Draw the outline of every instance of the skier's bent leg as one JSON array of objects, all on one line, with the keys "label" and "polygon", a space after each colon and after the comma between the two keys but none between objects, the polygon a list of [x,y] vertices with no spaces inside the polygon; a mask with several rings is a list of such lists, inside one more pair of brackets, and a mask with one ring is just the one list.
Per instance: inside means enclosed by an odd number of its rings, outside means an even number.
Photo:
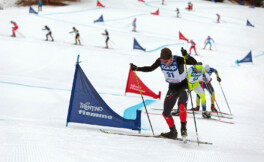
[{"label": "skier's bent leg", "polygon": [[203,111],[206,111],[206,100],[204,91],[201,86],[199,86],[195,88],[194,91],[197,92],[195,93],[199,95],[202,101],[202,107]]}]

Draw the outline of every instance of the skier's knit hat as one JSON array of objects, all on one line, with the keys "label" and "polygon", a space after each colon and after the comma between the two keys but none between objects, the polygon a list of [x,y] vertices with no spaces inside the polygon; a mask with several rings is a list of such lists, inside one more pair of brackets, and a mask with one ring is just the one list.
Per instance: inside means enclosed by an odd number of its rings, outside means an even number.
[{"label": "skier's knit hat", "polygon": [[170,49],[168,48],[164,48],[161,50],[160,59],[167,60],[168,60],[172,57],[172,53]]},{"label": "skier's knit hat", "polygon": [[209,65],[205,65],[205,71],[208,72],[209,72],[210,68],[210,66]]}]

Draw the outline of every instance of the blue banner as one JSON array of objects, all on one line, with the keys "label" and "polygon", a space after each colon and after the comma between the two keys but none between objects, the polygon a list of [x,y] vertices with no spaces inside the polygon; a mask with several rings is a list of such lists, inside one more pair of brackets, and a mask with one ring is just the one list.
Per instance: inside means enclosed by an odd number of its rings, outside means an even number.
[{"label": "blue banner", "polygon": [[250,20],[247,20],[247,24],[245,25],[253,27],[255,26],[253,25],[248,21]]},{"label": "blue banner", "polygon": [[236,61],[237,65],[239,65],[239,63],[248,62],[253,62],[251,50],[243,59],[239,60]]},{"label": "blue banner", "polygon": [[30,5],[29,9],[29,13],[38,14],[38,12],[36,12]]},{"label": "blue banner", "polygon": [[142,48],[135,38],[134,37],[134,42],[133,49],[136,49],[146,51],[146,49]]},{"label": "blue banner", "polygon": [[103,17],[103,15],[102,15],[96,20],[94,20],[94,23],[100,22],[104,22]]},{"label": "blue banner", "polygon": [[74,78],[69,108],[68,112],[67,123],[70,122],[90,124],[97,125],[124,128],[136,130],[141,130],[141,111],[139,110],[136,111],[136,119],[134,120],[126,119],[122,117],[116,113],[107,105],[94,88],[77,62]]}]

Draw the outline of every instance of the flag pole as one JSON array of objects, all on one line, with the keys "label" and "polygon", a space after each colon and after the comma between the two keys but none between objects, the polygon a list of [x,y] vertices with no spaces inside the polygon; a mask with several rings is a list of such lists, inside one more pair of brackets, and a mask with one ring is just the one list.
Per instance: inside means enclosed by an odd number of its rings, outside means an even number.
[{"label": "flag pole", "polygon": [[68,111],[67,119],[66,123],[66,127],[68,127],[68,121],[70,121],[70,116],[72,108],[72,103],[74,98],[74,94],[76,81],[78,71],[79,67],[79,59],[80,55],[78,55],[77,58],[76,67],[74,77],[72,89],[71,94],[70,103]]}]

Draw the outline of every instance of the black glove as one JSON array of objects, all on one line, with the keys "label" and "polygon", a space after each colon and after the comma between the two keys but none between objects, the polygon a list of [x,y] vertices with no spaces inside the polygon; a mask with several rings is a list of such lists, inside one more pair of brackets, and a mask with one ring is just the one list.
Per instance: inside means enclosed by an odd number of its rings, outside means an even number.
[{"label": "black glove", "polygon": [[219,77],[217,77],[217,81],[220,82],[221,82],[221,78]]},{"label": "black glove", "polygon": [[182,55],[183,57],[184,55],[184,57],[188,55],[187,51],[182,47],[181,49]]},{"label": "black glove", "polygon": [[137,66],[132,63],[130,63],[130,66],[132,71],[136,71],[138,68]]}]

